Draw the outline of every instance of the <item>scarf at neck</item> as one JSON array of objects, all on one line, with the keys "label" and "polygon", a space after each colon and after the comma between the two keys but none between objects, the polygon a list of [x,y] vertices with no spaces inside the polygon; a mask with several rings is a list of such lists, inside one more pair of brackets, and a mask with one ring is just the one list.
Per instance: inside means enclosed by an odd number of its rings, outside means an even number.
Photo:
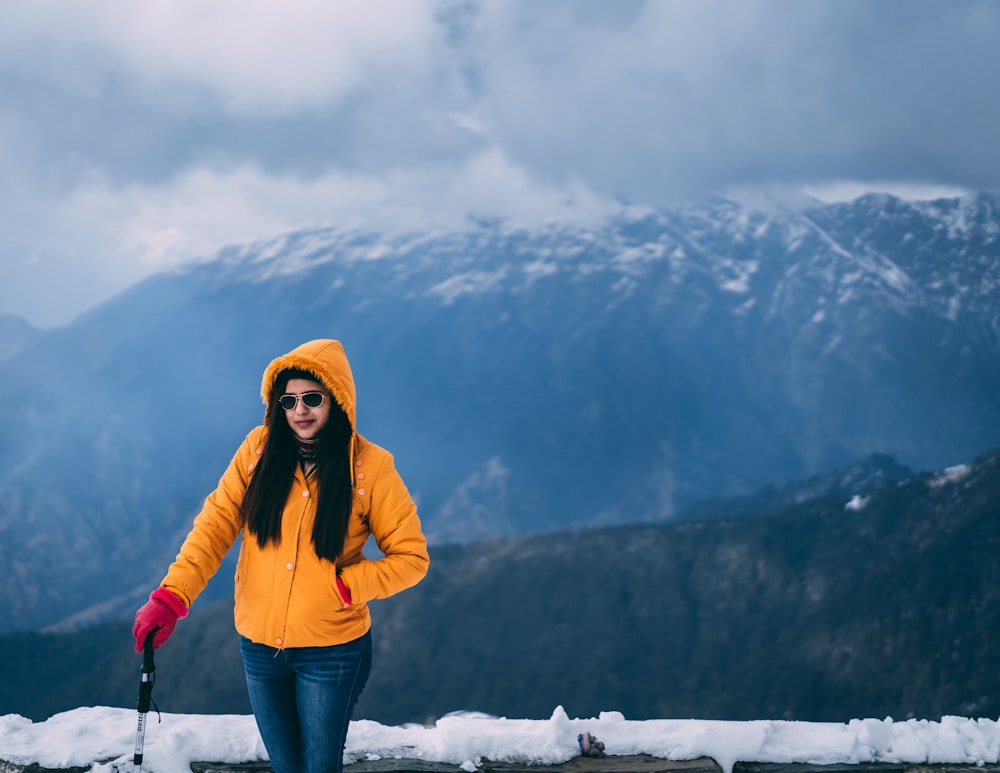
[{"label": "scarf at neck", "polygon": [[295,438],[296,447],[300,460],[306,463],[315,463],[316,457],[316,449],[318,438],[303,439],[296,435]]}]

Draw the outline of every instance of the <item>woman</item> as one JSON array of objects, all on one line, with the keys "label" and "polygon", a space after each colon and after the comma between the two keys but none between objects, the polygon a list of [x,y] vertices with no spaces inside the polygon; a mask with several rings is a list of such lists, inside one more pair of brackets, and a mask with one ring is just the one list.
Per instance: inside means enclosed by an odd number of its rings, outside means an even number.
[{"label": "woman", "polygon": [[[391,454],[356,433],[355,385],[342,345],[334,340],[313,340],[272,361],[264,373],[261,393],[266,406],[264,424],[249,432],[214,491],[210,494],[162,583],[137,612],[133,631],[138,652],[150,634],[156,647],[163,644],[205,586],[242,529],[243,534],[235,581],[235,624],[239,633],[251,707],[275,773],[340,771],[349,720],[371,668],[371,620],[366,601],[394,594],[419,582],[427,572],[429,558],[416,507],[394,465]],[[369,561],[361,550],[371,534],[384,557]]]}]

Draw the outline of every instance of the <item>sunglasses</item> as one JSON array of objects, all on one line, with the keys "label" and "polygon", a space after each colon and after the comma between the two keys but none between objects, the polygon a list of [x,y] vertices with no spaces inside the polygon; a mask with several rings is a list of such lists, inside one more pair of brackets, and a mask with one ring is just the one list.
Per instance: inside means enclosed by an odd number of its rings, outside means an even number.
[{"label": "sunglasses", "polygon": [[307,408],[317,408],[323,404],[325,396],[322,392],[313,391],[304,393],[300,395],[290,394],[283,394],[278,399],[279,405],[285,410],[293,410],[300,399]]}]

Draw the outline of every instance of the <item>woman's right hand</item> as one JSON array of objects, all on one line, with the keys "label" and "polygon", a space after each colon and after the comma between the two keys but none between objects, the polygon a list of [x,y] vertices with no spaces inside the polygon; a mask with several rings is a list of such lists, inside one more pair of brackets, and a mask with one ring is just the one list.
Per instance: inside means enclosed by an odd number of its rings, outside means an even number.
[{"label": "woman's right hand", "polygon": [[147,635],[154,632],[153,647],[158,647],[166,641],[174,630],[177,620],[186,616],[189,608],[179,596],[166,588],[161,587],[150,593],[150,600],[136,611],[133,633],[136,639],[136,652],[142,652]]}]

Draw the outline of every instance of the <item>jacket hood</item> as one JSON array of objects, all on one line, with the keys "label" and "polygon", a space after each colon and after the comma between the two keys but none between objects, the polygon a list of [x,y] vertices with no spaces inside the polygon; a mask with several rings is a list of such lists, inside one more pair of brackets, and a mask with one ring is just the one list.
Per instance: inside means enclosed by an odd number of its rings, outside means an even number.
[{"label": "jacket hood", "polygon": [[261,393],[265,406],[265,424],[267,420],[267,411],[272,390],[279,375],[282,371],[293,368],[305,370],[315,375],[317,379],[331,394],[348,417],[352,430],[356,431],[356,393],[352,372],[342,344],[338,340],[326,339],[317,339],[300,345],[288,353],[273,360],[264,371],[261,389]]}]

